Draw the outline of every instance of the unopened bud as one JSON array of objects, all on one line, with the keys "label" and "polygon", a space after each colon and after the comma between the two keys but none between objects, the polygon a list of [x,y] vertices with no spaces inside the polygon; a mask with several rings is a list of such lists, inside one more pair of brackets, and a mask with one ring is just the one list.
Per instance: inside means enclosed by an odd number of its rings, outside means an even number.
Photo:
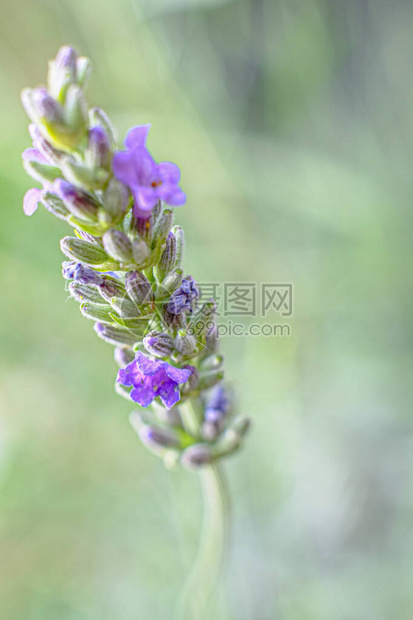
[{"label": "unopened bud", "polygon": [[92,195],[77,188],[73,185],[59,178],[55,183],[53,187],[56,192],[63,201],[68,210],[76,217],[92,221],[96,220],[96,215],[99,204]]},{"label": "unopened bud", "polygon": [[102,296],[105,300],[109,302],[113,297],[124,297],[126,294],[126,290],[122,282],[115,278],[109,276],[105,276],[104,280],[99,287],[99,291]]},{"label": "unopened bud", "polygon": [[133,259],[131,242],[128,236],[120,230],[115,229],[111,229],[105,233],[102,238],[103,244],[106,251],[111,257],[120,262],[125,263],[130,263]]},{"label": "unopened bud", "polygon": [[131,349],[125,347],[121,347],[117,346],[114,351],[114,359],[121,369],[125,367],[134,359],[135,355]]},{"label": "unopened bud", "polygon": [[77,81],[79,85],[83,88],[85,88],[91,72],[92,66],[90,59],[83,57],[79,57],[76,62],[77,76]]},{"label": "unopened bud", "polygon": [[43,184],[52,183],[61,176],[61,172],[59,168],[51,165],[41,152],[35,148],[29,148],[24,151],[22,155],[23,159],[23,164],[26,171],[32,178]]},{"label": "unopened bud", "polygon": [[140,317],[142,313],[135,303],[126,297],[114,297],[110,300],[110,304],[117,313],[121,318],[130,319],[134,319]]},{"label": "unopened bud", "polygon": [[82,239],[74,237],[64,237],[60,243],[61,250],[68,258],[77,262],[81,262],[87,265],[94,266],[101,266],[106,264],[109,260],[109,258],[103,249],[96,245],[93,245]]},{"label": "unopened bud", "polygon": [[224,376],[223,371],[212,371],[207,373],[201,373],[199,379],[198,390],[201,392],[210,388],[214,386],[218,383],[223,380]]},{"label": "unopened bud", "polygon": [[237,432],[240,437],[244,437],[249,430],[251,426],[251,420],[248,418],[243,416],[239,416],[232,422],[229,428],[230,428]]},{"label": "unopened bud", "polygon": [[166,241],[165,248],[162,254],[161,258],[159,262],[154,268],[154,274],[158,282],[162,282],[167,275],[172,272],[175,266],[176,256],[176,241],[175,236],[170,232]]},{"label": "unopened bud", "polygon": [[176,269],[175,271],[168,274],[163,281],[161,291],[166,291],[166,293],[170,294],[174,292],[180,287],[183,279],[183,273],[182,269]]},{"label": "unopened bud", "polygon": [[177,334],[175,342],[176,349],[185,357],[191,355],[196,349],[197,342],[194,336],[189,334],[186,329],[180,329]]},{"label": "unopened bud", "polygon": [[160,239],[164,242],[167,238],[172,226],[173,222],[173,213],[171,209],[165,209],[161,214],[158,219],[154,228],[153,233],[153,238]]},{"label": "unopened bud", "polygon": [[127,292],[132,301],[139,305],[149,303],[153,298],[153,294],[150,282],[148,280],[140,271],[128,271],[125,276],[125,284]]},{"label": "unopened bud", "polygon": [[139,267],[145,263],[149,257],[150,253],[149,249],[147,245],[143,239],[137,238],[132,241],[132,246],[133,260]]},{"label": "unopened bud", "polygon": [[208,356],[202,360],[200,365],[202,370],[204,371],[220,369],[222,367],[223,361],[223,355],[214,354]]},{"label": "unopened bud", "polygon": [[69,291],[71,296],[79,303],[88,302],[95,304],[102,304],[103,302],[102,298],[94,285],[82,284],[76,281],[74,281],[69,284]]},{"label": "unopened bud", "polygon": [[77,79],[77,55],[74,49],[68,46],[63,46],[60,49],[55,59],[49,63],[48,86],[49,91],[53,97],[57,99],[61,102],[63,101],[67,90],[70,84],[76,83]]},{"label": "unopened bud", "polygon": [[92,269],[80,263],[70,262],[64,261],[62,265],[62,274],[65,279],[72,279],[82,284],[87,284],[98,285],[103,282],[103,278],[100,273],[98,273]]},{"label": "unopened bud", "polygon": [[121,347],[126,346],[131,347],[140,339],[140,335],[132,332],[132,330],[123,328],[120,326],[110,325],[98,322],[94,327],[96,333],[100,338],[113,345]]},{"label": "unopened bud", "polygon": [[102,201],[103,208],[102,209],[109,217],[109,221],[117,222],[126,211],[129,198],[127,188],[114,178],[112,178],[103,194]]},{"label": "unopened bud", "polygon": [[[87,110],[82,88],[76,84],[71,84],[67,90],[64,108],[64,113],[65,121],[74,138],[78,141],[80,137],[86,134],[86,128]],[[69,143],[73,147],[73,138]]]},{"label": "unopened bud", "polygon": [[174,349],[174,342],[171,336],[168,334],[160,332],[150,332],[143,340],[143,344],[148,352],[156,357],[162,358],[170,356]]},{"label": "unopened bud", "polygon": [[41,200],[46,209],[54,215],[62,219],[66,219],[70,214],[69,210],[66,207],[63,202],[58,196],[53,193],[46,190],[41,193]]},{"label": "unopened bud", "polygon": [[112,157],[110,140],[107,134],[103,128],[99,126],[90,128],[89,133],[88,145],[85,154],[85,158],[86,164],[92,168],[102,168],[110,170]]},{"label": "unopened bud", "polygon": [[105,130],[106,134],[109,138],[112,147],[116,147],[116,138],[114,129],[112,124],[109,118],[103,110],[99,108],[94,108],[89,111],[89,115],[90,123],[92,127],[100,126]]},{"label": "unopened bud", "polygon": [[113,319],[110,314],[113,314],[113,310],[110,305],[106,305],[102,304],[98,305],[88,302],[84,302],[86,303],[81,304],[80,309],[82,315],[89,319],[100,322],[105,323],[113,323]]},{"label": "unopened bud", "polygon": [[189,447],[183,451],[181,458],[181,462],[183,466],[189,469],[196,469],[204,465],[209,464],[214,460],[213,454],[209,446],[205,444],[196,444]]},{"label": "unopened bud", "polygon": [[179,226],[174,226],[171,231],[176,239],[176,257],[175,268],[182,268],[183,257],[184,249],[184,233],[183,229]]}]

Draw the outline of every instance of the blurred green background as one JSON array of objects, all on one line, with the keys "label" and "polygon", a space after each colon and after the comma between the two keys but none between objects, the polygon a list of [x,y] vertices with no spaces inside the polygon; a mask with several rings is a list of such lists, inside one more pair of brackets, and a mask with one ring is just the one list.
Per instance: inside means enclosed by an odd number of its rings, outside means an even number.
[{"label": "blurred green background", "polygon": [[222,339],[228,374],[238,392],[238,411],[253,417],[254,428],[243,451],[225,463],[233,498],[232,548],[213,618],[228,620],[408,620],[413,617],[413,517],[412,320],[413,4],[408,0],[48,0],[2,0],[0,30],[0,190],[1,194],[0,261],[0,618],[6,620],[167,620],[195,553],[202,516],[197,476],[184,472],[169,473],[141,445],[128,423],[129,405],[112,391],[116,368],[110,347],[98,339],[65,292],[60,270],[59,238],[70,231],[42,209],[30,220],[22,215],[22,196],[31,183],[21,167],[21,151],[28,146],[27,121],[19,100],[19,90],[45,80],[46,63],[62,44],[71,44],[95,62],[88,100],[109,112],[123,137],[129,126],[152,121],[149,147],[158,160],[171,159],[181,167],[188,204],[175,215],[187,232],[186,268],[200,281],[293,282],[296,293],[291,337]]}]

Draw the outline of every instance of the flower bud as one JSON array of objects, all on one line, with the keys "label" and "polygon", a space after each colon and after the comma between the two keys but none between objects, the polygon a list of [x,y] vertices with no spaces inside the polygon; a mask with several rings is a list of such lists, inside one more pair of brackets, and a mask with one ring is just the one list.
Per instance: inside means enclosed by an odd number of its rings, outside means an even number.
[{"label": "flower bud", "polygon": [[84,302],[86,303],[81,304],[80,309],[82,315],[89,319],[100,322],[105,323],[113,323],[113,319],[110,314],[113,314],[113,310],[111,306],[103,304],[96,305],[89,302]]},{"label": "flower bud", "polygon": [[106,251],[111,257],[120,262],[125,263],[129,263],[133,261],[132,248],[131,242],[128,236],[120,230],[115,229],[111,229],[105,233],[102,238],[103,244]]},{"label": "flower bud", "polygon": [[170,356],[174,349],[174,342],[171,336],[165,333],[159,332],[150,332],[143,340],[143,344],[148,352],[156,357],[162,358],[166,358]]},{"label": "flower bud", "polygon": [[72,279],[79,283],[84,284],[98,285],[102,283],[103,279],[101,275],[90,268],[80,263],[70,262],[64,261],[62,265],[62,274],[65,279]]},{"label": "flower bud", "polygon": [[103,211],[109,216],[108,220],[115,223],[121,219],[127,208],[129,198],[127,188],[114,178],[109,183],[102,197]]},{"label": "flower bud", "polygon": [[212,371],[208,373],[200,373],[198,388],[199,392],[202,392],[214,386],[218,383],[223,380],[224,376],[223,371]]},{"label": "flower bud", "polygon": [[203,371],[216,370],[221,368],[223,363],[223,356],[221,355],[216,354],[212,354],[202,360],[200,366]]},{"label": "flower bud", "polygon": [[108,170],[110,170],[112,157],[110,141],[104,129],[99,126],[90,128],[89,133],[88,145],[85,152],[85,160],[87,165],[92,169],[101,168]]},{"label": "flower bud", "polygon": [[94,266],[102,266],[108,263],[109,258],[103,249],[96,245],[92,245],[91,243],[75,237],[64,237],[60,243],[61,250],[68,258],[77,262],[81,262],[87,265]]},{"label": "flower bud", "polygon": [[138,341],[140,337],[138,333],[133,333],[132,330],[123,328],[119,326],[111,325],[98,322],[94,327],[96,334],[102,339],[115,346],[122,347],[126,346],[131,347]]},{"label": "flower bud", "polygon": [[196,469],[203,466],[203,465],[210,464],[214,459],[213,453],[208,445],[200,443],[201,444],[195,444],[185,449],[182,454],[181,458],[181,462],[184,467],[190,469]]},{"label": "flower bud", "polygon": [[166,241],[165,248],[162,254],[161,258],[159,262],[154,268],[154,274],[158,282],[162,282],[169,273],[173,271],[175,265],[176,257],[176,241],[175,236],[170,232]]},{"label": "flower bud", "polygon": [[175,341],[176,349],[180,352],[183,357],[187,357],[191,355],[196,349],[197,342],[193,335],[188,334],[187,330],[183,329],[179,329]]},{"label": "flower bud", "polygon": [[175,433],[171,430],[168,430],[163,428],[145,424],[141,415],[137,413],[133,413],[130,417],[130,423],[139,436],[144,445],[156,454],[160,455],[164,454],[165,449],[180,448],[180,444]]},{"label": "flower bud", "polygon": [[38,149],[34,148],[29,148],[24,151],[22,155],[23,159],[23,164],[26,171],[32,178],[43,184],[53,183],[58,178],[61,176],[61,172],[59,168],[55,166],[51,166],[48,161]]},{"label": "flower bud", "polygon": [[98,207],[98,203],[93,196],[77,188],[73,185],[59,178],[54,185],[54,189],[58,195],[63,201],[68,210],[76,217],[91,221],[95,221]]},{"label": "flower bud", "polygon": [[144,240],[150,248],[152,237],[153,223],[153,219],[150,213],[149,216],[145,218],[141,217],[135,217],[133,214],[132,221],[132,226],[133,232],[136,237],[136,233],[140,239]]},{"label": "flower bud", "polygon": [[119,367],[123,368],[129,364],[135,357],[133,352],[129,348],[117,346],[114,351],[114,358]]},{"label": "flower bud", "polygon": [[150,282],[148,280],[144,275],[138,271],[128,271],[125,276],[125,284],[127,292],[132,301],[139,305],[149,303],[153,298],[153,293]]},{"label": "flower bud", "polygon": [[33,122],[29,126],[29,132],[33,142],[35,149],[42,153],[43,157],[48,161],[50,165],[54,165],[58,168],[63,155],[48,142],[42,135],[38,127]]},{"label": "flower bud", "polygon": [[22,91],[21,97],[23,105],[29,117],[33,123],[39,125],[43,135],[44,130],[54,125],[59,126],[63,126],[63,112],[61,106],[49,94],[45,88],[39,88],[33,89],[27,88]]},{"label": "flower bud", "polygon": [[180,287],[183,279],[183,273],[182,269],[176,269],[176,270],[168,274],[165,278],[162,283],[161,291],[166,291],[167,294],[171,294]]},{"label": "flower bud", "polygon": [[92,127],[100,126],[104,129],[109,139],[112,148],[116,146],[116,140],[115,131],[111,122],[109,118],[103,110],[99,108],[94,108],[89,111],[89,117],[90,123]]},{"label": "flower bud", "polygon": [[160,239],[164,242],[167,238],[172,226],[173,222],[173,213],[171,209],[165,209],[161,214],[158,219],[154,228],[153,233],[153,239]]},{"label": "flower bud", "polygon": [[67,90],[64,108],[64,113],[65,121],[72,136],[67,145],[73,147],[86,133],[87,110],[82,88],[75,84],[71,84]]},{"label": "flower bud", "polygon": [[54,215],[62,219],[66,219],[70,214],[69,210],[66,207],[61,199],[56,195],[50,191],[46,190],[41,193],[41,200],[46,209]]},{"label": "flower bud", "polygon": [[48,84],[48,89],[52,96],[61,102],[63,101],[67,90],[70,84],[76,83],[77,79],[77,55],[74,49],[68,46],[63,46],[60,49],[55,59],[49,63]]},{"label": "flower bud", "polygon": [[195,283],[191,276],[189,276],[183,280],[180,288],[173,293],[167,306],[167,310],[172,314],[178,314],[184,311],[192,312],[196,302],[199,297],[199,292]]},{"label": "flower bud", "polygon": [[105,276],[103,281],[99,287],[99,291],[103,298],[109,302],[113,297],[124,297],[126,294],[126,290],[122,282],[115,278],[109,276]]},{"label": "flower bud", "polygon": [[102,169],[94,169],[87,166],[82,163],[73,160],[66,157],[61,160],[61,167],[65,177],[68,181],[77,187],[90,191],[100,189],[107,181],[109,176],[108,172]]},{"label": "flower bud", "polygon": [[134,262],[140,267],[146,262],[150,255],[150,251],[146,243],[142,239],[138,238],[132,241],[132,250]]},{"label": "flower bud", "polygon": [[85,88],[91,72],[92,66],[90,59],[83,57],[78,57],[76,63],[77,81],[79,85],[83,88]]},{"label": "flower bud", "polygon": [[239,416],[233,421],[229,427],[230,428],[234,430],[240,437],[244,437],[249,430],[251,426],[251,420],[248,418],[243,416]]},{"label": "flower bud", "polygon": [[238,449],[240,445],[242,437],[237,431],[231,428],[227,428],[220,436],[214,446],[213,450],[215,455],[219,457],[232,453]]},{"label": "flower bud", "polygon": [[111,306],[117,313],[121,318],[132,319],[139,318],[142,314],[141,310],[129,299],[125,297],[113,297],[110,301]]},{"label": "flower bud", "polygon": [[176,259],[175,268],[182,268],[183,255],[184,251],[184,233],[183,229],[179,226],[174,226],[171,231],[176,239]]},{"label": "flower bud", "polygon": [[82,284],[76,281],[72,281],[69,285],[69,291],[71,296],[79,303],[88,302],[95,304],[102,304],[103,302],[102,298],[94,285]]}]

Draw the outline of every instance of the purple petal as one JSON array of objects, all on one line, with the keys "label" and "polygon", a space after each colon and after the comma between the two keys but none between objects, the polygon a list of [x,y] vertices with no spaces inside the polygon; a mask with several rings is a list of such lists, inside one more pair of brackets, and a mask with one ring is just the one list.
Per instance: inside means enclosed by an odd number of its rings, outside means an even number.
[{"label": "purple petal", "polygon": [[156,395],[154,391],[149,387],[143,385],[141,386],[137,386],[132,389],[130,393],[130,396],[134,402],[136,402],[143,407],[149,406],[152,402]]},{"label": "purple petal", "polygon": [[112,166],[115,177],[121,182],[128,186],[132,185],[136,183],[136,174],[135,159],[133,154],[129,151],[116,152],[113,158]]},{"label": "purple petal", "polygon": [[135,361],[137,366],[144,376],[151,376],[155,374],[163,368],[165,363],[160,361],[153,361],[148,358],[142,353],[139,351],[136,356]]},{"label": "purple petal", "polygon": [[188,379],[191,373],[191,371],[187,369],[180,369],[173,366],[166,364],[165,371],[168,377],[177,383],[185,383]]},{"label": "purple petal", "polygon": [[146,148],[138,148],[131,152],[133,157],[136,172],[135,181],[136,185],[149,187],[154,182],[156,182],[157,169],[157,165],[155,161],[147,150]]},{"label": "purple petal", "polygon": [[124,143],[126,148],[129,150],[133,150],[137,148],[145,147],[147,137],[151,124],[144,124],[146,125],[137,126],[129,130]]},{"label": "purple petal", "polygon": [[133,191],[134,199],[137,209],[144,211],[151,211],[158,201],[159,199],[157,193],[154,189],[140,186],[135,190]]},{"label": "purple petal", "polygon": [[142,382],[143,376],[140,370],[137,365],[136,360],[132,360],[124,369],[119,369],[116,381],[121,384],[126,386],[137,385]]},{"label": "purple petal", "polygon": [[172,381],[166,381],[159,387],[157,391],[157,395],[160,396],[161,400],[165,407],[171,409],[180,399],[180,394],[178,386]]},{"label": "purple petal", "polygon": [[26,216],[31,216],[37,210],[41,197],[41,190],[37,188],[33,188],[28,190],[25,195],[23,201],[23,210]]},{"label": "purple petal", "polygon": [[165,202],[170,205],[175,206],[179,206],[183,205],[186,201],[186,195],[179,187],[166,183],[159,187],[157,193],[160,198]]},{"label": "purple petal", "polygon": [[169,183],[176,185],[179,183],[181,174],[179,167],[174,164],[170,162],[162,162],[158,165],[157,172],[159,177],[162,182]]},{"label": "purple petal", "polygon": [[22,156],[23,160],[28,161],[33,161],[37,162],[41,164],[46,164],[46,166],[49,162],[48,161],[40,151],[36,148],[28,148],[23,151]]}]

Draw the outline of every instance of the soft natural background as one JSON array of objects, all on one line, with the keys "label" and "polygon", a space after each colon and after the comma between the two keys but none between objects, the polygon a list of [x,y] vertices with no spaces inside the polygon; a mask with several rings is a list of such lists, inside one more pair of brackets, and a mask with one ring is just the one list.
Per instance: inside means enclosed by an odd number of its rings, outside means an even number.
[{"label": "soft natural background", "polygon": [[2,0],[0,28],[0,194],[1,198],[0,257],[0,617],[5,620],[167,620],[195,553],[202,509],[196,475],[169,472],[142,447],[128,423],[129,405],[112,391],[116,368],[110,347],[98,339],[65,292],[60,270],[59,238],[71,231],[42,209],[31,220],[22,216],[22,197],[30,182],[21,167],[20,152],[29,145],[26,119],[18,99],[21,88],[44,81],[47,60],[67,42],[94,60],[95,70],[88,90],[90,103],[103,106],[117,123],[121,137],[132,124],[153,122],[149,146],[158,160],[171,159],[180,165],[189,204],[175,213],[187,232],[186,268],[199,280],[294,282],[295,304],[291,337],[223,339],[228,373],[238,391],[238,409],[254,419],[254,429],[243,452],[225,464],[233,498],[232,550],[214,618],[225,620],[409,620],[413,613],[413,432],[412,403],[413,4],[408,0]]}]

